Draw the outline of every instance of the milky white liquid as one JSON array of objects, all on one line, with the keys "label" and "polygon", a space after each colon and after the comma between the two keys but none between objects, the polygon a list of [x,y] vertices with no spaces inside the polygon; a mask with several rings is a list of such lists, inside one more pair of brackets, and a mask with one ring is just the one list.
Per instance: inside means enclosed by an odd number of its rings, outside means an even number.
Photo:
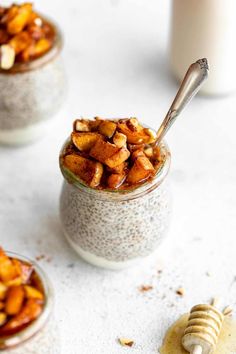
[{"label": "milky white liquid", "polygon": [[173,0],[171,37],[170,50],[170,56],[171,66],[175,76],[179,79],[182,79],[189,65],[199,59],[205,57],[208,59],[210,67],[210,75],[202,90],[203,93],[210,94],[226,94],[236,90],[236,0]]}]

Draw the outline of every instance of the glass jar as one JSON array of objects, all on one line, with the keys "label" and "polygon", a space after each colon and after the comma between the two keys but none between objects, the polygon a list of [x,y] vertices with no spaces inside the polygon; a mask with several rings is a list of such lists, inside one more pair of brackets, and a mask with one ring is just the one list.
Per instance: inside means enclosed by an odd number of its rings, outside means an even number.
[{"label": "glass jar", "polygon": [[236,81],[235,48],[234,44],[236,35],[236,23],[235,19],[236,9],[236,0],[206,0],[202,1],[196,0],[172,0],[172,14],[170,44],[170,57],[171,69],[178,80],[182,80],[185,73],[190,64],[201,58],[207,58],[210,68],[210,73],[209,78],[201,90],[202,93],[216,95],[222,95],[227,94],[236,90]]},{"label": "glass jar", "polygon": [[15,63],[11,69],[7,70],[0,70],[0,143],[4,144],[13,145],[22,144],[32,142],[46,133],[50,128],[49,123],[54,114],[57,113],[64,99],[66,84],[64,67],[61,56],[62,44],[62,35],[57,25],[51,21],[45,20],[52,25],[55,30],[56,36],[53,46],[49,51],[42,56],[36,59],[26,63]]},{"label": "glass jar", "polygon": [[[69,242],[81,257],[91,264],[105,268],[112,269],[121,269],[133,264],[147,256],[157,249],[165,235],[169,224],[170,210],[170,196],[168,184],[166,180],[170,164],[170,153],[167,145],[163,142],[160,146],[160,150],[163,160],[157,173],[153,179],[135,188],[126,190],[118,190],[114,191],[93,189],[84,184],[61,163],[61,171],[65,178],[60,199],[60,216],[64,233]],[[68,142],[63,146],[62,153],[67,144]]]},{"label": "glass jar", "polygon": [[52,286],[46,274],[37,263],[27,258],[12,252],[7,252],[8,256],[34,265],[34,269],[42,283],[44,289],[46,301],[42,312],[40,316],[23,330],[8,337],[0,337],[0,350],[5,354],[60,354],[60,346],[59,331],[55,322],[52,316],[54,301],[54,295]]}]

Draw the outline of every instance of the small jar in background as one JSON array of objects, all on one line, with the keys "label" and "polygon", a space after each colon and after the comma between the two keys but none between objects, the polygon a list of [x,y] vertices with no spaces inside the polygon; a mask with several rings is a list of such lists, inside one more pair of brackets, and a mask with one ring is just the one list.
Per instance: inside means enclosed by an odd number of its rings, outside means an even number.
[{"label": "small jar in background", "polygon": [[236,0],[172,0],[172,16],[170,46],[170,60],[171,68],[175,76],[181,81],[190,63],[194,62],[200,58],[207,58],[210,68],[210,74],[208,79],[201,92],[206,94],[215,95],[223,95],[228,94],[236,90],[235,40],[236,36],[236,23],[235,19],[236,9]]},{"label": "small jar in background", "polygon": [[34,269],[42,284],[45,296],[45,302],[43,310],[39,317],[30,324],[24,329],[10,336],[4,337],[0,337],[0,353],[5,354],[60,354],[61,350],[60,341],[59,330],[53,316],[54,300],[54,293],[50,282],[46,274],[37,263],[27,258],[12,252],[7,252],[7,256],[33,265]]},{"label": "small jar in background", "polygon": [[[132,189],[122,190],[104,190],[94,189],[84,184],[61,163],[61,170],[65,180],[62,189],[60,200],[60,215],[64,233],[69,242],[79,255],[88,262],[97,266],[110,269],[121,269],[137,263],[143,260],[157,249],[165,236],[169,225],[170,217],[170,195],[168,182],[166,180],[168,174],[170,163],[170,152],[165,142],[160,145],[160,152],[163,157],[163,161],[153,180],[146,182],[139,186]],[[64,150],[68,143],[68,141],[62,149],[62,156]]]},{"label": "small jar in background", "polygon": [[51,21],[47,20],[47,23],[51,24],[55,31],[55,40],[51,49],[39,58],[26,62],[15,63],[11,69],[7,70],[0,70],[0,143],[10,145],[14,145],[30,143],[41,137],[50,130],[50,124],[54,115],[58,112],[64,100],[66,88],[66,84],[64,67],[61,56],[62,44],[62,35],[57,25]]}]

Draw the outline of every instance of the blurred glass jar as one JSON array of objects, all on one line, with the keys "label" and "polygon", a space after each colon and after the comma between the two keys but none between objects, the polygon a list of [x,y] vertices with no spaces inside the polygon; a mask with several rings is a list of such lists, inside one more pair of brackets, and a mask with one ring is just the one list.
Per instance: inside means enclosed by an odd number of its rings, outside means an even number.
[{"label": "blurred glass jar", "polygon": [[172,71],[177,78],[181,81],[190,64],[201,58],[207,58],[210,66],[210,73],[209,78],[201,91],[203,93],[216,95],[227,94],[236,90],[236,76],[235,53],[234,44],[236,36],[236,23],[235,19],[236,9],[236,0],[206,0],[202,1],[196,0],[173,0],[170,48],[170,59]]},{"label": "blurred glass jar", "polygon": [[[65,179],[62,189],[60,201],[60,214],[63,230],[66,237],[71,245],[81,257],[91,264],[101,267],[111,269],[121,269],[140,262],[156,250],[165,236],[169,225],[170,220],[171,200],[170,196],[169,185],[166,179],[169,170],[170,162],[170,152],[166,143],[161,143],[160,148],[160,152],[163,158],[163,161],[154,178],[133,189],[112,191],[94,189],[86,185],[65,167],[61,161],[60,165],[62,173]],[[62,150],[62,155],[67,143],[67,141]]]},{"label": "blurred glass jar", "polygon": [[46,274],[37,263],[27,258],[12,252],[7,252],[8,256],[33,265],[35,271],[38,275],[44,289],[45,297],[46,301],[42,312],[40,316],[24,329],[8,337],[0,337],[0,351],[4,354],[60,354],[60,345],[59,330],[52,314],[54,305],[54,293],[50,282]]},{"label": "blurred glass jar", "polygon": [[57,25],[50,20],[46,19],[54,28],[56,36],[54,43],[51,49],[41,57],[26,63],[15,63],[11,69],[7,70],[0,70],[0,143],[12,145],[24,144],[32,142],[41,137],[50,129],[50,123],[53,117],[58,111],[64,100],[66,88],[65,72],[61,56],[61,52],[63,43],[62,35]]}]

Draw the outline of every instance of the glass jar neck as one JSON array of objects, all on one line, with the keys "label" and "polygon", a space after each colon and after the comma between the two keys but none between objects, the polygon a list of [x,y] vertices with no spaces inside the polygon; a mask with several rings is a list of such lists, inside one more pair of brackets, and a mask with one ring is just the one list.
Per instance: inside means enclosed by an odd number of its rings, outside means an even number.
[{"label": "glass jar neck", "polygon": [[[163,181],[166,177],[168,173],[170,165],[171,160],[171,156],[170,151],[167,144],[163,141],[159,146],[162,159],[158,166],[157,172],[153,178],[137,186],[128,188],[127,190],[121,189],[116,190],[100,189],[102,190],[92,188],[85,184],[79,177],[72,173],[69,169],[65,167],[60,158],[60,168],[63,175],[65,179],[68,183],[73,185],[78,191],[86,193],[92,196],[93,198],[108,201],[121,201],[139,198],[140,197],[152,191],[158,187]],[[61,154],[62,156],[69,141],[68,139],[63,146],[60,156]]]},{"label": "glass jar neck", "polygon": [[27,258],[12,252],[7,252],[7,255],[12,258],[15,258],[21,261],[29,263],[33,265],[35,271],[39,277],[42,283],[44,289],[45,297],[45,302],[43,310],[40,316],[24,329],[10,336],[4,337],[0,337],[0,351],[5,349],[9,349],[16,346],[19,346],[26,342],[33,337],[42,330],[47,323],[49,319],[53,309],[54,299],[54,295],[52,286],[47,276],[43,270],[39,267],[37,263]]}]

